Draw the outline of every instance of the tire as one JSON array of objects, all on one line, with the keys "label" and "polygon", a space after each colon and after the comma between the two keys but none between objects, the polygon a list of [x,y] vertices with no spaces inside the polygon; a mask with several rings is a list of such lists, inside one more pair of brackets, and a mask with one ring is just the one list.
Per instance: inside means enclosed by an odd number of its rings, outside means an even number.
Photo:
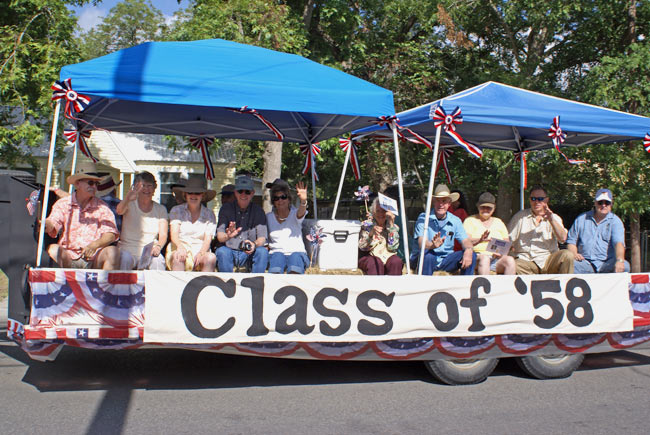
[{"label": "tire", "polygon": [[584,359],[584,354],[565,354],[561,355],[554,355],[544,356],[538,355],[518,357],[517,362],[524,372],[533,377],[539,379],[556,379],[569,377],[581,364]]},{"label": "tire", "polygon": [[425,364],[430,373],[438,380],[443,383],[450,385],[461,385],[476,384],[482,382],[492,373],[498,362],[498,358],[488,358],[484,359],[469,359],[447,360],[438,360],[426,361]]}]

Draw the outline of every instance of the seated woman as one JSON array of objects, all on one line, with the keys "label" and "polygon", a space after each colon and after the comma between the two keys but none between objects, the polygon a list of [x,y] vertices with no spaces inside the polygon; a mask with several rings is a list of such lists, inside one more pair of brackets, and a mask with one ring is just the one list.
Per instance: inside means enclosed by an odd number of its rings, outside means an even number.
[{"label": "seated woman", "polygon": [[399,229],[395,222],[395,218],[393,213],[386,211],[380,206],[378,198],[375,198],[371,206],[372,215],[369,216],[369,220],[363,223],[359,237],[359,249],[369,253],[359,259],[359,268],[367,275],[402,275],[403,262],[397,254],[399,246]]},{"label": "seated woman", "polygon": [[270,189],[270,195],[273,206],[272,211],[266,214],[269,237],[269,265],[268,272],[273,273],[284,273],[285,269],[288,273],[303,274],[309,263],[302,237],[302,223],[307,213],[307,189],[301,181],[296,186],[296,190],[300,203],[299,208],[292,206],[289,186],[287,182],[278,178],[273,183],[269,183],[265,186]]},{"label": "seated woman", "polygon": [[183,194],[185,202],[172,208],[169,215],[170,221],[170,243],[167,248],[166,261],[168,268],[175,271],[191,271],[195,270],[206,271],[215,271],[216,263],[216,255],[210,251],[210,244],[216,230],[216,219],[214,213],[209,209],[202,205],[202,201],[208,202],[216,196],[216,192],[206,188],[206,179],[190,178],[183,187],[176,188]]},{"label": "seated woman", "polygon": [[134,269],[165,270],[165,258],[160,252],[167,241],[168,231],[168,213],[164,206],[152,200],[153,195],[157,187],[157,183],[153,174],[146,172],[140,172],[135,175],[133,185],[125,197],[116,207],[116,213],[122,217],[122,228],[121,237],[118,244],[121,254],[121,269],[126,270]]},{"label": "seated woman", "polygon": [[503,221],[496,217],[492,216],[495,210],[496,204],[495,198],[490,192],[485,192],[478,198],[477,207],[480,213],[469,217],[464,221],[463,226],[468,236],[474,245],[474,250],[477,254],[477,260],[478,264],[477,271],[478,275],[487,275],[492,271],[500,274],[504,274],[508,275],[515,274],[516,267],[514,258],[508,255],[502,256],[497,253],[486,252],[489,238],[494,238],[509,241],[509,237],[507,229]]}]

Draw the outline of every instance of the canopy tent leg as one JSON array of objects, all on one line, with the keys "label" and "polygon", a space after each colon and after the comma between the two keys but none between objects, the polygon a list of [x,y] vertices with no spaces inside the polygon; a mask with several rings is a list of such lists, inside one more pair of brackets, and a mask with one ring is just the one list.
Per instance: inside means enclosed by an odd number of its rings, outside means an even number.
[{"label": "canopy tent leg", "polygon": [[524,160],[523,151],[522,153],[522,157],[520,160],[520,210],[524,210],[524,196],[525,194],[524,189],[525,191],[524,184]]},{"label": "canopy tent leg", "polygon": [[42,251],[44,242],[45,222],[47,215],[48,201],[49,197],[48,193],[52,177],[53,163],[53,159],[55,151],[56,137],[58,128],[60,105],[60,98],[56,103],[49,150],[47,170],[46,173],[46,179],[43,192],[41,218],[38,238],[37,251],[36,266],[40,267],[42,259]]},{"label": "canopy tent leg", "polygon": [[315,174],[315,167],[314,169],[315,162],[315,158],[314,154],[312,150],[312,143],[308,141],[309,148],[308,150],[311,161],[311,166],[310,164],[311,170],[312,190],[314,217],[314,219],[318,220],[317,203],[316,187]]},{"label": "canopy tent leg", "polygon": [[[74,174],[75,173],[78,154],[78,144],[79,139],[78,136],[76,141],[75,141],[73,153],[73,157],[71,166],[71,170],[70,174]],[[68,189],[68,193],[72,194],[73,186],[74,185],[69,185]]]},{"label": "canopy tent leg", "polygon": [[336,198],[333,210],[331,220],[335,220],[337,211],[343,184],[346,171],[351,151],[353,145],[351,143],[346,153],[346,157],[345,158],[341,176]]},{"label": "canopy tent leg", "polygon": [[392,126],[395,158],[398,181],[398,185],[400,204],[400,209],[402,229],[404,247],[404,251],[407,275],[411,274],[409,261],[410,255],[408,239],[409,241],[408,235],[407,218],[405,210],[405,199],[403,189],[403,183],[399,150],[399,145],[397,131],[397,127],[393,122]]},{"label": "canopy tent leg", "polygon": [[423,242],[420,247],[420,254],[418,264],[418,275],[422,275],[423,265],[423,261],[425,250],[426,239],[428,234],[429,221],[433,190],[435,179],[435,173],[437,162],[438,153],[441,131],[441,125],[436,130],[436,134],[433,153],[430,178],[429,182],[425,213],[424,227],[423,232]]},{"label": "canopy tent leg", "polygon": [[124,178],[124,173],[120,171],[119,177],[120,183],[119,199],[124,199],[124,182],[123,184]]}]

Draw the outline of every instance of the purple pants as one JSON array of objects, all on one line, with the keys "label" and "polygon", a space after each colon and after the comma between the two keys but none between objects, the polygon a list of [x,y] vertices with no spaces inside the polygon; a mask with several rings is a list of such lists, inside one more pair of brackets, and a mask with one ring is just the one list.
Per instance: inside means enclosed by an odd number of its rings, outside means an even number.
[{"label": "purple pants", "polygon": [[359,258],[359,267],[365,275],[402,275],[403,263],[398,255],[393,255],[387,260],[385,264],[377,257],[371,255],[367,255]]}]

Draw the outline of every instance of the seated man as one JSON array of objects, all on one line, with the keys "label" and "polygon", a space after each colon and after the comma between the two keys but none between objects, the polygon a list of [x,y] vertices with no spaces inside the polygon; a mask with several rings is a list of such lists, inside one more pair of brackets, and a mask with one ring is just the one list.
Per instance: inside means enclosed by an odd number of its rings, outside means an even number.
[{"label": "seated man", "polygon": [[508,225],[509,236],[512,243],[512,248],[513,255],[516,259],[516,274],[544,274],[573,273],[573,254],[566,250],[559,250],[558,243],[566,242],[567,232],[560,217],[552,212],[548,205],[549,197],[544,187],[535,185],[530,192],[530,208],[519,211],[513,216]]},{"label": "seated man", "polygon": [[[460,219],[448,211],[451,203],[459,199],[459,193],[450,193],[447,186],[441,184],[436,187],[433,196],[433,213],[429,216],[428,234],[424,235],[424,227],[425,213],[420,214],[416,223],[414,233],[416,249],[412,253],[410,258],[411,268],[417,269],[421,247],[424,243],[425,251],[423,265],[423,275],[432,275],[434,271],[440,271],[453,272],[459,270],[464,275],[473,275],[476,262],[476,254],[473,250],[473,245],[467,236]],[[454,240],[461,242],[462,251],[454,251]]]},{"label": "seated man", "polygon": [[81,165],[76,173],[67,177],[66,182],[75,186],[74,194],[62,198],[55,203],[49,216],[45,222],[45,231],[54,239],[61,228],[63,230],[58,243],[48,246],[48,254],[61,266],[67,268],[94,268],[108,270],[114,270],[118,268],[120,255],[118,248],[111,245],[119,236],[113,213],[106,204],[95,196],[97,187],[101,177],[97,174],[94,164]]},{"label": "seated man", "polygon": [[251,202],[255,191],[252,179],[246,175],[241,175],[236,178],[235,189],[235,202],[223,204],[219,212],[217,227],[217,233],[218,247],[216,251],[218,272],[233,272],[234,266],[247,266],[252,262],[251,273],[264,273],[268,263],[268,251],[265,245],[268,234],[266,216],[262,208]]},{"label": "seated man", "polygon": [[612,208],[613,196],[609,189],[601,189],[596,192],[594,200],[594,208],[578,216],[569,231],[567,240],[568,250],[572,252],[575,258],[574,263],[574,273],[596,273],[629,272],[630,268],[629,263],[624,259],[625,251],[624,227],[620,218],[611,212]]}]

